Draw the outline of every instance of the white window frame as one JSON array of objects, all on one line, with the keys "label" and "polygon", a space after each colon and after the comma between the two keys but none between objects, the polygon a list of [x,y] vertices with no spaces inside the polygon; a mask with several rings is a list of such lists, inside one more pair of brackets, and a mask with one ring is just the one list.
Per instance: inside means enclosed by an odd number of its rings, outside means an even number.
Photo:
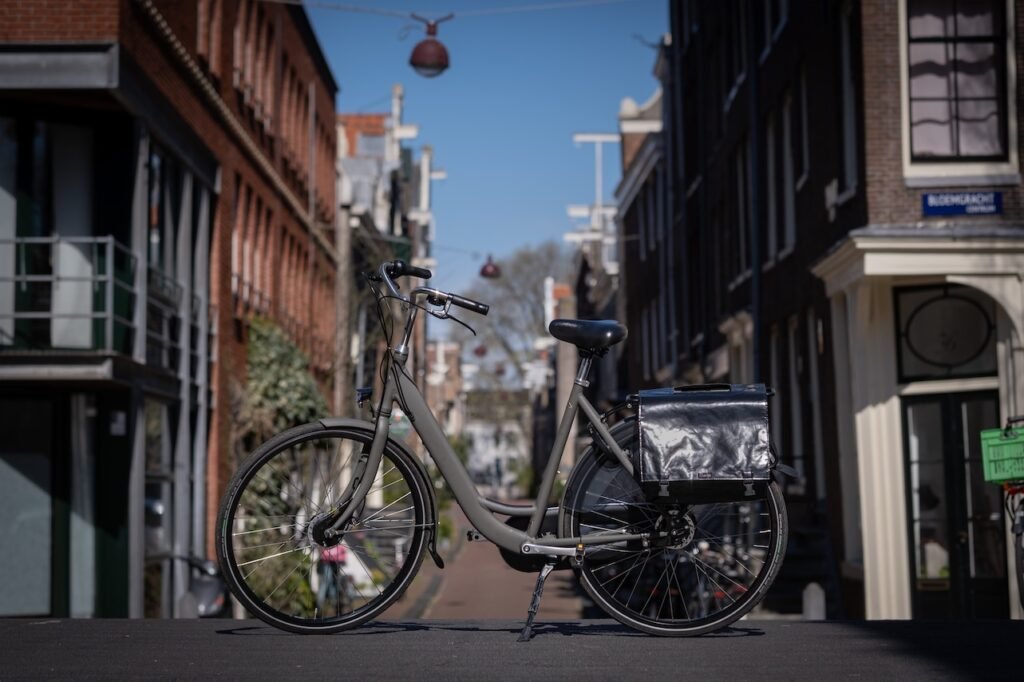
[{"label": "white window frame", "polygon": [[795,183],[796,190],[799,191],[805,184],[809,176],[810,165],[808,111],[807,101],[806,70],[802,64],[799,71],[799,79],[800,101],[798,104],[801,114],[801,129],[800,133],[802,142],[802,173]]},{"label": "white window frame", "polygon": [[826,496],[825,466],[823,444],[820,381],[818,359],[819,350],[823,350],[820,326],[821,322],[815,314],[813,306],[807,308],[806,316],[807,328],[807,342],[810,400],[812,411],[812,456],[814,461],[815,477],[815,491],[817,500],[823,500]]},{"label": "white window frame", "polygon": [[794,315],[789,318],[787,325],[788,343],[788,356],[789,372],[788,381],[790,416],[790,426],[792,430],[791,459],[798,475],[796,481],[792,482],[787,486],[787,490],[801,495],[805,490],[806,482],[806,454],[803,435],[802,391],[799,374],[797,344],[799,325],[798,315]]},{"label": "white window frame", "polygon": [[784,94],[782,115],[783,135],[783,167],[782,190],[784,232],[782,249],[779,255],[779,260],[785,257],[793,251],[796,240],[796,209],[795,205],[796,181],[794,175],[793,153],[792,146],[792,92],[788,91]]},{"label": "white window frame", "polygon": [[909,82],[908,75],[909,63],[907,29],[907,0],[898,0],[902,161],[905,186],[913,188],[984,185],[1017,185],[1021,183],[1018,153],[1018,133],[1017,129],[1016,90],[1015,12],[1013,0],[1004,0],[1006,9],[1006,106],[1008,159],[1004,162],[950,162],[942,163],[912,162],[911,157],[909,107]]},{"label": "white window frame", "polygon": [[645,306],[641,314],[642,353],[643,375],[645,380],[651,378],[650,336],[650,312],[649,307]]},{"label": "white window frame", "polygon": [[750,139],[746,138],[737,148],[733,160],[735,166],[736,182],[735,194],[737,205],[736,219],[737,245],[740,255],[740,270],[730,282],[727,288],[730,292],[751,276],[748,247],[748,236],[751,222],[749,206],[750,170]]},{"label": "white window frame", "polygon": [[770,331],[769,368],[771,385],[775,392],[776,399],[770,413],[771,440],[782,448],[783,438],[782,405],[783,404],[782,395],[785,391],[781,387],[779,372],[779,328],[777,324],[773,324]]},{"label": "white window frame", "polygon": [[778,185],[775,168],[776,164],[776,120],[773,112],[768,118],[765,126],[766,196],[766,225],[767,239],[765,259],[763,267],[766,269],[775,263],[778,252],[777,217]]}]

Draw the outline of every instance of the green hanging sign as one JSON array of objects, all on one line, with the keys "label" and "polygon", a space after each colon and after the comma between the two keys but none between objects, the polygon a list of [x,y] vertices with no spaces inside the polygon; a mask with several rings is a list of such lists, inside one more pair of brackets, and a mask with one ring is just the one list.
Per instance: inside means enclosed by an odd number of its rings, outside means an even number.
[{"label": "green hanging sign", "polygon": [[981,432],[982,455],[985,481],[993,483],[1002,483],[1012,481],[1024,481],[1024,428],[998,428],[985,430]]}]

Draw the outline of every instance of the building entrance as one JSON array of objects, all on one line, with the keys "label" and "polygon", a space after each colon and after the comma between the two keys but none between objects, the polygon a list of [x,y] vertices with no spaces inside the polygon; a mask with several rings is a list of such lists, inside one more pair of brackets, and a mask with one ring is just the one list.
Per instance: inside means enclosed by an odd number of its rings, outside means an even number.
[{"label": "building entrance", "polygon": [[998,394],[993,391],[906,397],[902,403],[907,489],[913,617],[922,619],[1007,618],[1008,610],[1004,516],[1000,488],[984,482],[979,441],[980,430],[998,427]]}]

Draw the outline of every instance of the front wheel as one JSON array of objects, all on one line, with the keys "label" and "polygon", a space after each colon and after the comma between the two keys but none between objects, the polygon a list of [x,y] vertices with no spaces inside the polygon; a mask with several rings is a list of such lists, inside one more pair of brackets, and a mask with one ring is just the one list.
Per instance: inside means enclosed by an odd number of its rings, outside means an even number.
[{"label": "front wheel", "polygon": [[420,565],[433,524],[425,478],[404,450],[388,442],[379,470],[365,474],[374,478],[369,492],[337,537],[326,532],[339,511],[360,455],[369,450],[373,435],[372,426],[330,427],[310,423],[285,432],[265,443],[240,467],[228,487],[217,525],[217,550],[222,572],[234,596],[254,615],[277,628],[300,633],[327,633],[352,628],[380,614],[404,592]]},{"label": "front wheel", "polygon": [[[577,574],[586,592],[603,610],[623,624],[657,636],[689,636],[710,633],[735,622],[761,601],[780,569],[787,540],[788,526],[785,504],[777,484],[772,482],[759,497],[726,503],[692,504],[677,500],[667,504],[656,504],[647,499],[630,473],[624,471],[615,458],[592,446],[573,470],[564,495],[561,513],[561,535],[579,537],[598,532],[621,531],[633,534],[668,531],[668,538],[646,543],[638,541],[602,547],[589,553]],[[611,431],[622,448],[630,449],[635,426],[629,421]]]}]

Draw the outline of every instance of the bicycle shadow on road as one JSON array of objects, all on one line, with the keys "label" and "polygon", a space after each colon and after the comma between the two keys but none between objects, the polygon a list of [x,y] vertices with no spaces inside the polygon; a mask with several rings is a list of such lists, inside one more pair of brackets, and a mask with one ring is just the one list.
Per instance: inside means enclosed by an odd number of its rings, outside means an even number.
[{"label": "bicycle shadow on road", "polygon": [[[487,632],[496,633],[503,632],[516,635],[522,630],[522,624],[510,621],[480,622],[428,621],[381,621],[369,623],[351,631],[336,633],[336,636],[355,637],[369,635],[381,635],[426,632]],[[534,624],[534,638],[549,636],[649,637],[650,636],[614,622],[596,622],[578,621],[574,622],[539,622]],[[254,636],[293,636],[289,633],[263,625],[247,625],[217,630],[216,634],[227,635]],[[728,627],[713,633],[702,635],[701,639],[710,639],[764,636],[764,631],[755,627]]]}]

